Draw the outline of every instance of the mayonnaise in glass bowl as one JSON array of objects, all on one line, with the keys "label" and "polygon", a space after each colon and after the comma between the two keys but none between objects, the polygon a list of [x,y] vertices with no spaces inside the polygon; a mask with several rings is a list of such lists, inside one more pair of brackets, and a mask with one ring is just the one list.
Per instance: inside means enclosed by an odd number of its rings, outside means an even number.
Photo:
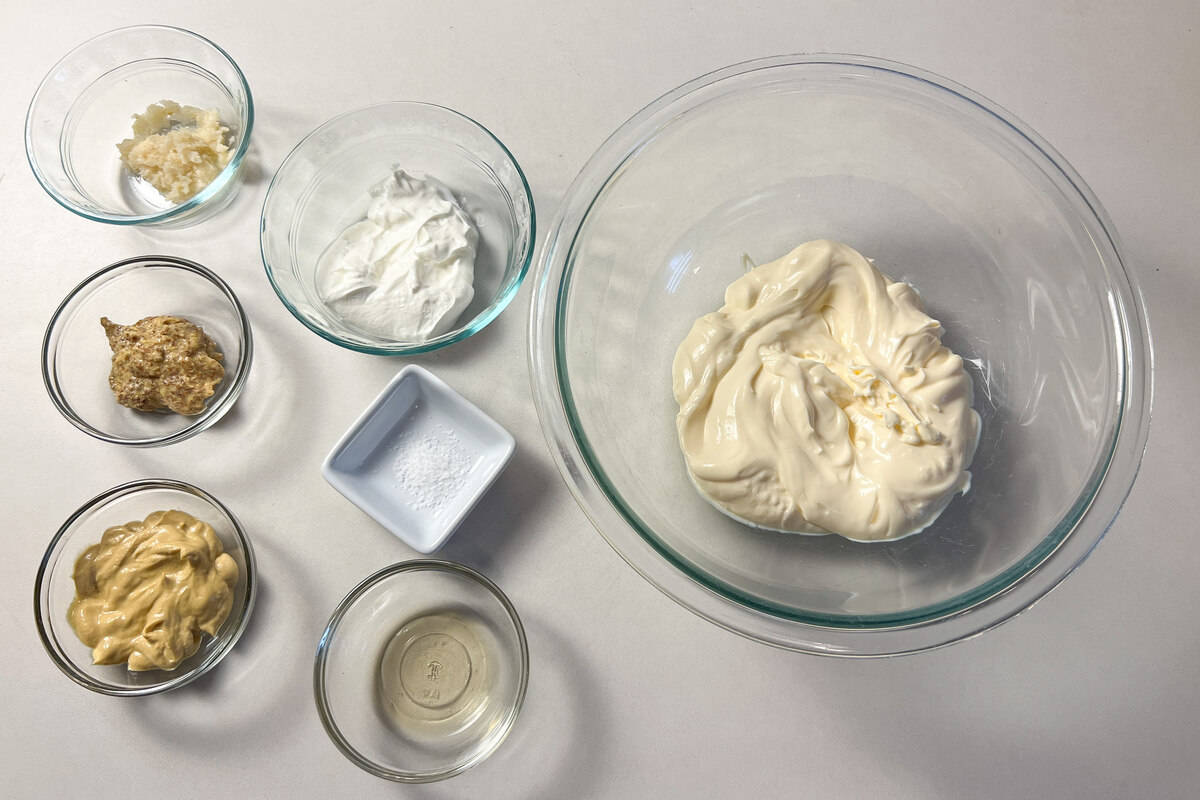
[{"label": "mayonnaise in glass bowl", "polygon": [[[393,102],[343,114],[323,124],[300,142],[275,173],[264,202],[260,234],[261,255],[269,279],[281,301],[298,320],[316,334],[342,347],[378,355],[408,355],[434,350],[469,337],[487,326],[513,299],[526,273],[534,249],[535,215],[532,195],[521,169],[508,149],[486,128],[458,112],[440,106],[414,102]],[[372,198],[368,192],[398,170],[420,178],[428,176],[447,188],[474,223],[479,235],[474,263],[474,298],[448,330],[422,341],[402,340],[357,327],[344,319],[322,299],[317,268],[348,227],[364,219]]]},{"label": "mayonnaise in glass bowl", "polygon": [[[678,87],[638,113],[606,140],[569,189],[540,253],[530,320],[531,371],[539,414],[561,474],[597,528],[635,569],[675,600],[722,627],[776,646],[825,655],[878,656],[929,649],[979,633],[1028,608],[1080,564],[1112,523],[1137,474],[1149,428],[1152,373],[1151,343],[1142,297],[1107,215],[1085,183],[1047,143],[1001,108],[949,80],[899,64],[860,56],[810,55],[772,58],[731,66]],[[894,279],[911,283],[946,331],[943,343],[966,360],[982,425],[968,493],[955,498],[931,527],[906,539],[874,543],[758,531],[720,514],[689,482],[677,439],[670,367],[677,347],[697,318],[719,306],[726,287],[743,274],[745,260],[761,265],[814,238],[845,241]]]}]

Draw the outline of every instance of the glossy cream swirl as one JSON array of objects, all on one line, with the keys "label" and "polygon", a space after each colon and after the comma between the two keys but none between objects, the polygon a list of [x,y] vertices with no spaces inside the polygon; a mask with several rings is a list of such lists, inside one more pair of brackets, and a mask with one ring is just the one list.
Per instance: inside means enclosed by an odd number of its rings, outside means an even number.
[{"label": "glossy cream swirl", "polygon": [[689,473],[701,493],[721,510],[751,525],[787,532],[832,533],[863,541],[895,539],[920,531],[934,521],[955,495],[970,488],[969,466],[979,438],[980,420],[972,406],[972,385],[961,358],[941,344],[942,325],[924,313],[921,299],[909,284],[891,281],[853,248],[835,241],[806,242],[779,260],[756,267],[727,287],[724,307],[697,320],[675,354],[673,373],[678,435]]},{"label": "glossy cream swirl", "polygon": [[239,570],[210,525],[180,510],[154,511],[143,520],[107,528],[99,542],[87,548],[76,560],[73,577],[77,593],[68,610],[68,621],[82,642],[92,649],[93,663],[100,665],[127,663],[129,671],[173,670],[200,648],[203,633],[214,637],[230,613]]}]

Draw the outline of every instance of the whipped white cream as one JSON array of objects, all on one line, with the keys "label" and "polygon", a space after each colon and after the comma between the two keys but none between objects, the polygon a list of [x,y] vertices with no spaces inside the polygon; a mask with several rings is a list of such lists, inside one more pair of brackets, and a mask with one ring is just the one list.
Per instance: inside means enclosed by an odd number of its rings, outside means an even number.
[{"label": "whipped white cream", "polygon": [[960,357],[941,344],[942,326],[924,313],[921,299],[909,284],[891,281],[855,250],[838,242],[813,240],[778,260],[755,268],[728,286],[723,308],[699,318],[678,349],[673,366],[673,390],[680,407],[676,427],[689,472],[700,492],[723,512],[752,525],[786,532],[835,533],[854,540],[886,540],[916,533],[932,523],[955,495],[970,488],[969,466],[978,442],[981,420],[972,407],[972,384]]},{"label": "whipped white cream", "polygon": [[474,263],[477,251],[478,231],[449,189],[432,177],[417,178],[398,168],[393,174],[370,190],[372,198],[365,219],[348,227],[321,257],[317,267],[317,289],[324,303],[348,325],[399,342],[421,342],[449,331],[473,297]]}]

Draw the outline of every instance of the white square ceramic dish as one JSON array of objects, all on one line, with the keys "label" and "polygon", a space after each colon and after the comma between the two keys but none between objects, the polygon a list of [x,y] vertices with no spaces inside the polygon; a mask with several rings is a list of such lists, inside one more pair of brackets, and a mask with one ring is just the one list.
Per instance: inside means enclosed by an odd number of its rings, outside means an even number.
[{"label": "white square ceramic dish", "polygon": [[412,364],[404,367],[335,445],[322,465],[322,475],[339,492],[419,553],[429,553],[440,547],[480,499],[506,465],[515,449],[515,439],[501,426],[427,370]]}]

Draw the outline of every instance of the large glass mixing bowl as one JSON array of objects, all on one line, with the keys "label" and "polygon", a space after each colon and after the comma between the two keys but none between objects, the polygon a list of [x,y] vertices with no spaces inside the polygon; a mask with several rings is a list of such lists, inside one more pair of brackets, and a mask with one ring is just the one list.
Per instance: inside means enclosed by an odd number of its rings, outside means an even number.
[{"label": "large glass mixing bowl", "polygon": [[[828,655],[889,655],[940,646],[986,630],[1033,604],[1082,562],[1110,525],[1133,483],[1147,439],[1153,361],[1144,304],[1104,210],[1074,170],[1037,135],[995,104],[938,76],[875,58],[819,55],[774,58],[735,65],[685,84],[643,109],[606,140],[570,188],[540,254],[530,326],[531,364],[538,410],[559,469],[594,525],[635,569],[678,602],[721,626],[773,645]],[[697,317],[721,306],[724,287],[743,273],[743,257],[763,264],[816,237],[842,240],[874,259],[885,273],[913,284],[946,331],[944,342],[967,360],[983,425],[970,490],[919,536],[875,544],[753,530],[720,514],[691,486],[677,442],[670,370],[675,350]]]}]

